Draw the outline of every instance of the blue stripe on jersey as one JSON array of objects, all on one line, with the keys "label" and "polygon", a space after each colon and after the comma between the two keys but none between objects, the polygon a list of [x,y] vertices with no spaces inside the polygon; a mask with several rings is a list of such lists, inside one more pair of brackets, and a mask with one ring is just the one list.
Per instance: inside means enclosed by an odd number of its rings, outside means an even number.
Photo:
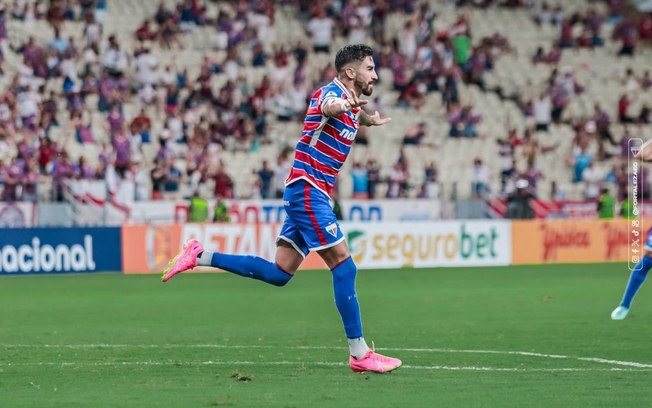
[{"label": "blue stripe on jersey", "polygon": [[322,131],[319,136],[319,140],[335,150],[339,151],[346,155],[348,155],[351,147],[339,141],[335,138],[327,133]]},{"label": "blue stripe on jersey", "polygon": [[304,122],[321,122],[322,116],[320,115],[306,115]]},{"label": "blue stripe on jersey", "polygon": [[335,169],[340,169],[343,163],[327,155],[320,151],[316,148],[300,142],[296,146],[296,150],[303,152],[312,157],[319,162],[328,167]]},{"label": "blue stripe on jersey", "polygon": [[311,166],[309,164],[299,160],[295,158],[293,165],[293,167],[304,171],[319,180],[322,180],[331,185],[335,183],[336,178],[332,176],[327,175]]}]

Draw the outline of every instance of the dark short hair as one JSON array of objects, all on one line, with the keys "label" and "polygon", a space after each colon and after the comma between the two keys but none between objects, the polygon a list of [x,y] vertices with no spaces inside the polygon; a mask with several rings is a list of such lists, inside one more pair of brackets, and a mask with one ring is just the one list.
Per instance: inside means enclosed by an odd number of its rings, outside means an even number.
[{"label": "dark short hair", "polygon": [[335,59],[335,67],[338,72],[343,69],[346,64],[356,61],[362,61],[369,56],[373,56],[373,49],[367,45],[361,44],[357,44],[353,45],[348,45],[340,49],[337,53]]}]

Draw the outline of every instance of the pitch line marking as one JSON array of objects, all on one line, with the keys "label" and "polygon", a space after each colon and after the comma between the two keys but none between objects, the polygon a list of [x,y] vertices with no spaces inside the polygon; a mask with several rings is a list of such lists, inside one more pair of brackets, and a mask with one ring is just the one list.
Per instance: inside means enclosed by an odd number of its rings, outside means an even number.
[{"label": "pitch line marking", "polygon": [[[184,348],[251,349],[273,349],[306,350],[331,350],[340,349],[340,347],[320,346],[283,346],[261,345],[236,345],[214,344],[164,344],[160,345],[154,344],[112,344],[99,343],[95,344],[45,344],[41,345],[33,344],[8,344],[0,345],[0,348],[56,348],[79,349],[106,348]],[[592,362],[620,366],[643,368],[652,368],[652,364],[606,359],[598,357],[577,357],[562,355],[531,352],[517,351],[483,350],[438,348],[401,348],[388,347],[376,349],[380,351],[384,350],[402,352],[445,353],[466,353],[489,354],[515,355],[555,359],[565,359]]]},{"label": "pitch line marking", "polygon": [[[44,362],[22,363],[0,363],[0,367],[41,366],[64,367],[82,367],[86,366],[95,367],[153,366],[238,366],[242,365],[259,366],[307,366],[344,367],[349,364],[341,362],[309,362],[287,361],[263,361],[259,362],[249,361],[194,361],[186,362],[164,361],[133,361],[111,362],[91,362]],[[417,370],[444,371],[471,371],[494,372],[647,372],[652,370],[646,369],[620,368],[616,367],[608,368],[576,368],[572,367],[560,368],[529,368],[507,367],[465,366],[455,366],[435,365],[431,366],[411,365],[403,365],[400,369]]]}]

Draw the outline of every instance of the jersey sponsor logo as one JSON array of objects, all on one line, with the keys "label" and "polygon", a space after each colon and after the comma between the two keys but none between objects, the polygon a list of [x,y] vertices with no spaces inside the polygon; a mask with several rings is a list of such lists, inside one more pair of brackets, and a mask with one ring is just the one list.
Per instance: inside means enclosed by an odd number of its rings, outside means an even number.
[{"label": "jersey sponsor logo", "polygon": [[337,98],[338,96],[334,91],[330,91],[322,98],[324,99],[333,98]]},{"label": "jersey sponsor logo", "polygon": [[341,137],[351,141],[355,139],[356,133],[357,132],[353,131],[347,129],[344,129],[340,130],[339,134]]}]

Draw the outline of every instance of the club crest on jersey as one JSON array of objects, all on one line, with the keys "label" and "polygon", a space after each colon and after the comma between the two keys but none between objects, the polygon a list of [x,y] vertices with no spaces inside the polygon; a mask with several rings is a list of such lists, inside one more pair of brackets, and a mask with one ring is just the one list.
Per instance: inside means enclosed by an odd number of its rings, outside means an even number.
[{"label": "club crest on jersey", "polygon": [[326,228],[325,227],[326,231],[334,237],[338,236],[337,235],[337,225],[335,224],[329,224]]}]

